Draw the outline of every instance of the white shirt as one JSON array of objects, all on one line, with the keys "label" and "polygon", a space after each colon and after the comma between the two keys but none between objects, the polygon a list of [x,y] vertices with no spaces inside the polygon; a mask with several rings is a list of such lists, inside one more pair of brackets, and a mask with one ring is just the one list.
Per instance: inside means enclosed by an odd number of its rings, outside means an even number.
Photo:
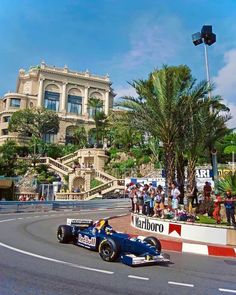
[{"label": "white shirt", "polygon": [[178,188],[175,188],[171,190],[171,196],[174,198],[172,199],[177,199],[180,194],[180,192]]}]

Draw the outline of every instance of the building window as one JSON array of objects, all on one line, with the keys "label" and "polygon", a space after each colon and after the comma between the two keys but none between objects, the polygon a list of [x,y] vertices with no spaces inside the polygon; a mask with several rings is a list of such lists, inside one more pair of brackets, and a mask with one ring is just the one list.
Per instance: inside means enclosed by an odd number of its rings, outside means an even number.
[{"label": "building window", "polygon": [[10,121],[11,116],[7,116],[3,117],[3,122],[5,123]]},{"label": "building window", "polygon": [[56,138],[57,134],[53,133],[48,133],[43,135],[43,139],[45,143],[55,143],[56,142]]},{"label": "building window", "polygon": [[44,103],[44,107],[47,109],[54,111],[59,111],[59,106],[60,94],[55,92],[47,91],[45,91]]},{"label": "building window", "polygon": [[8,129],[2,129],[2,135],[8,135],[9,133]]},{"label": "building window", "polygon": [[20,104],[21,100],[16,98],[11,98],[10,101],[10,105],[11,107],[20,108]]},{"label": "building window", "polygon": [[69,95],[68,96],[68,107],[67,112],[69,113],[73,113],[79,115],[82,113],[82,98],[81,96]]}]

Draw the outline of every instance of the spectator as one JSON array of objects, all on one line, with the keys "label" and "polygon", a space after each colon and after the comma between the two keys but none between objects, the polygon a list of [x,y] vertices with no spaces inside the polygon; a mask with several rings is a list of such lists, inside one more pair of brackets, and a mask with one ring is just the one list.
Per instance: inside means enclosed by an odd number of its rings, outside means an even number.
[{"label": "spectator", "polygon": [[171,185],[171,192],[172,206],[172,210],[174,210],[174,219],[177,220],[178,210],[179,202],[180,192],[177,186],[177,183],[175,182],[174,181]]},{"label": "spectator", "polygon": [[192,196],[192,206],[196,205],[197,207],[198,203],[198,190],[196,185],[195,185],[192,190],[191,192]]},{"label": "spectator", "polygon": [[150,216],[150,201],[151,201],[149,193],[148,194],[147,190],[145,190],[145,187],[143,191],[144,191],[144,214],[147,214],[145,215]]},{"label": "spectator", "polygon": [[74,190],[76,193],[80,193],[81,192],[79,187],[78,187]]},{"label": "spectator", "polygon": [[136,184],[136,194],[138,202],[138,213],[142,214],[143,212],[144,199],[143,196],[142,192],[142,188],[140,184]]},{"label": "spectator", "polygon": [[211,185],[210,183],[206,181],[204,186],[203,189],[204,199],[205,201],[209,201],[210,199],[211,194],[212,190]]},{"label": "spectator", "polygon": [[138,197],[136,192],[136,188],[133,188],[132,191],[133,198],[134,208],[134,213],[139,213],[139,208]]},{"label": "spectator", "polygon": [[156,197],[155,195],[154,215],[154,216],[161,217],[163,218],[164,214],[163,216],[164,206],[164,193],[163,189],[161,185],[158,185]]},{"label": "spectator", "polygon": [[232,225],[235,226],[236,226],[235,219],[235,208],[234,201],[232,196],[231,191],[227,191],[225,197],[225,199],[224,204],[226,209],[227,225],[230,226],[231,224],[231,219],[232,221]]},{"label": "spectator", "polygon": [[43,196],[41,196],[40,201],[45,201],[45,197]]},{"label": "spectator", "polygon": [[153,187],[150,191],[149,189],[150,199],[150,203],[149,201],[150,207],[150,216],[153,216],[154,212],[154,208],[155,196],[155,190]]},{"label": "spectator", "polygon": [[217,224],[220,224],[221,222],[221,214],[220,216],[221,203],[222,199],[220,195],[218,194],[217,193],[216,198],[214,201],[214,206],[213,217],[216,221]]}]

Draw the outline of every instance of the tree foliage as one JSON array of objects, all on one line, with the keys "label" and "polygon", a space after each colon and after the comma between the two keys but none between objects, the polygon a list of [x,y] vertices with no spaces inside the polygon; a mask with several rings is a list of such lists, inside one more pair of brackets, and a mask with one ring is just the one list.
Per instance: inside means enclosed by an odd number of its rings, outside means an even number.
[{"label": "tree foliage", "polygon": [[14,112],[9,123],[9,132],[17,132],[23,135],[34,135],[36,138],[43,139],[43,136],[48,133],[52,133],[56,134],[59,129],[59,117],[55,112],[45,109],[37,108],[32,109],[27,109],[21,110]]},{"label": "tree foliage", "polygon": [[167,175],[168,183],[174,180],[176,165],[178,165],[184,179],[184,166],[187,159],[189,168],[189,180],[191,188],[195,183],[195,167],[198,157],[206,150],[211,150],[215,145],[216,141],[223,137],[227,132],[226,122],[230,119],[230,115],[226,114],[229,110],[222,102],[219,96],[212,97],[209,101],[208,93],[214,88],[205,81],[203,81],[197,84],[195,79],[191,75],[191,70],[186,66],[182,65],[177,67],[173,67],[163,66],[161,70],[156,70],[150,74],[147,80],[137,80],[130,84],[136,89],[138,97],[124,97],[122,102],[119,105],[125,109],[130,119],[130,126],[144,133],[151,135],[155,140],[163,142],[164,158]]},{"label": "tree foliage", "polygon": [[[95,132],[96,144],[98,147],[100,141],[104,139],[104,136],[106,132],[107,122],[107,117],[103,110],[103,101],[97,98],[95,98],[91,97],[88,102],[89,109],[91,110],[92,118],[94,119],[95,125]],[[93,133],[93,131],[91,131],[91,136]]]},{"label": "tree foliage", "polygon": [[0,174],[6,176],[15,176],[15,170],[17,167],[17,145],[15,141],[9,140],[8,139],[0,148]]}]

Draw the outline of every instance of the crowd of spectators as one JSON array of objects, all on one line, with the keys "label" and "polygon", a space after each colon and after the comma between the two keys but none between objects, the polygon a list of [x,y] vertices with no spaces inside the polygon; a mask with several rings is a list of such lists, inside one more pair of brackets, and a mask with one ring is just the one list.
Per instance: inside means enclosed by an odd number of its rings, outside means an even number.
[{"label": "crowd of spectators", "polygon": [[181,197],[181,193],[176,182],[172,183],[167,193],[166,193],[161,185],[154,187],[152,183],[148,184],[136,183],[138,184],[132,183],[126,184],[126,190],[131,202],[131,211],[137,214],[141,214],[153,217],[194,222],[197,217],[197,213],[204,214],[213,217],[218,224],[222,222],[221,215],[222,204],[224,204],[227,221],[227,225],[231,225],[236,226],[235,219],[235,204],[236,200],[229,191],[223,196],[214,193],[210,183],[206,182],[201,192],[199,192],[196,186],[192,189],[187,189],[182,198]]},{"label": "crowd of spectators", "polygon": [[149,216],[164,218],[167,215],[173,215],[172,217],[176,220],[178,216],[179,200],[180,192],[178,188],[176,183],[173,182],[171,185],[171,198],[167,195],[165,193],[161,184],[155,187],[151,184],[144,184],[139,183],[137,184],[131,183],[127,185],[127,192],[131,201],[131,211],[135,213],[142,214]]}]

